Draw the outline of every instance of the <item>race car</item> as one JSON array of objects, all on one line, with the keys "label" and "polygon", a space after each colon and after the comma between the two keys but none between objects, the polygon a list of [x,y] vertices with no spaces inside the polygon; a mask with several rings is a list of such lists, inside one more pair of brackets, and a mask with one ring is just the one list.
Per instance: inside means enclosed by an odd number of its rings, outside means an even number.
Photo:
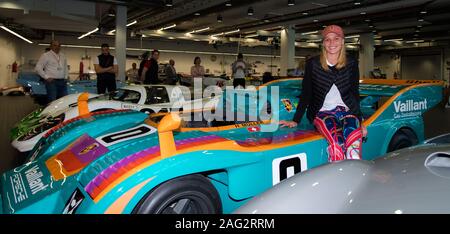
[{"label": "race car", "polygon": [[[231,213],[251,199],[297,173],[328,163],[327,146],[326,140],[305,120],[295,128],[279,128],[278,121],[293,119],[301,86],[301,79],[285,79],[271,82],[250,91],[242,89],[225,90],[214,111],[197,111],[177,113],[156,113],[148,117],[143,113],[131,111],[89,113],[87,102],[80,101],[78,105],[81,117],[61,123],[45,134],[33,150],[27,163],[3,174],[0,188],[3,213],[178,213]],[[430,83],[416,84],[397,80],[395,84],[366,80],[361,83],[361,104],[368,133],[367,140],[363,145],[362,159],[371,160],[392,150],[423,142],[424,128],[422,114],[442,101],[442,83]],[[219,119],[225,112],[226,118]],[[236,113],[238,118],[233,120]]]},{"label": "race car", "polygon": [[[103,95],[89,94],[89,109],[94,112],[99,111],[115,109],[134,109],[148,114],[152,113],[165,112],[171,111],[173,108],[178,109],[183,109],[183,107],[194,108],[202,108],[202,105],[214,107],[214,101],[218,98],[200,98],[191,100],[192,96],[190,91],[187,87],[164,85],[130,85],[119,89],[112,94]],[[72,94],[57,100],[53,102],[43,110],[39,109],[33,112],[20,121],[11,131],[12,146],[22,152],[30,151],[42,136],[54,126],[65,121],[79,116],[76,100],[80,94]]]},{"label": "race car", "polygon": [[356,213],[412,214],[417,213],[450,213],[450,204],[447,200],[450,196],[450,134],[445,134],[426,141],[425,144],[392,152],[373,161],[349,160],[325,165],[304,173],[300,173],[278,184],[269,190],[254,198],[235,212],[237,214],[276,214],[327,213],[331,214]]},{"label": "race car", "polygon": [[[32,97],[34,97],[37,103],[42,104],[48,104],[47,99],[47,92],[46,87],[44,82],[39,75],[35,72],[19,72],[18,78],[16,82],[22,86],[26,91],[30,93]],[[74,81],[67,82],[67,88],[68,94],[77,94],[85,92],[92,93],[97,93],[97,80],[76,80]],[[120,81],[116,81],[117,88],[125,86],[125,83]]]}]

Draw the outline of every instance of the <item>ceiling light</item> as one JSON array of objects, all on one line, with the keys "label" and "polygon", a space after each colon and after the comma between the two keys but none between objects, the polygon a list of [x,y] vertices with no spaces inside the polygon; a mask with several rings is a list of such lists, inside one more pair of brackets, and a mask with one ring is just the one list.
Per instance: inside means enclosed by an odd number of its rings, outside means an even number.
[{"label": "ceiling light", "polygon": [[252,7],[249,7],[247,12],[248,16],[252,16],[254,13],[254,11]]},{"label": "ceiling light", "polygon": [[358,1],[356,1],[355,0],[354,5],[360,5],[362,3]]},{"label": "ceiling light", "polygon": [[225,5],[225,6],[229,7],[233,6],[232,5],[231,1],[228,1]]},{"label": "ceiling light", "polygon": [[411,41],[406,41],[406,43],[421,43],[425,41],[423,40],[415,40]]},{"label": "ceiling light", "polygon": [[200,14],[201,13],[197,12],[193,15],[198,16],[200,16]]},{"label": "ceiling light", "polygon": [[425,20],[423,18],[419,18],[418,20],[419,22],[423,22]]},{"label": "ceiling light", "polygon": [[98,31],[99,29],[100,28],[95,28],[95,29],[89,32],[84,34],[77,38],[80,39],[81,39],[89,35]]},{"label": "ceiling light", "polygon": [[244,37],[247,38],[248,38],[260,36],[256,33],[252,34],[249,34]]},{"label": "ceiling light", "polygon": [[229,31],[224,33],[224,35],[235,33],[240,31],[240,29],[236,29],[238,30]]},{"label": "ceiling light", "polygon": [[217,22],[221,23],[222,21],[223,23],[223,17],[219,14],[217,17]]},{"label": "ceiling light", "polygon": [[173,1],[171,0],[166,0],[165,3],[166,6],[168,7],[172,7],[173,5]]},{"label": "ceiling light", "polygon": [[114,17],[115,16],[115,12],[114,9],[109,9],[108,14],[106,14],[110,17]]},{"label": "ceiling light", "polygon": [[365,15],[367,13],[365,12],[360,12],[361,15]]},{"label": "ceiling light", "polygon": [[371,20],[369,19],[365,19],[365,22],[371,22]]},{"label": "ceiling light", "polygon": [[308,40],[305,42],[310,43],[315,43],[323,41],[320,39],[315,39],[313,40]]},{"label": "ceiling light", "polygon": [[162,27],[164,28],[158,29],[161,31],[176,27],[176,24],[171,25],[166,27]]},{"label": "ceiling light", "polygon": [[211,28],[209,27],[205,27],[207,28],[197,29],[199,30],[194,30],[190,32],[188,32],[189,34],[202,32],[205,31],[209,30]]},{"label": "ceiling light", "polygon": [[33,43],[33,42],[29,40],[17,33],[2,25],[0,25],[1,28],[10,33],[31,44]]},{"label": "ceiling light", "polygon": [[317,31],[313,31],[309,32],[301,33],[301,35],[307,35],[316,34],[319,32]]},{"label": "ceiling light", "polygon": [[421,14],[426,14],[428,12],[425,10],[420,11]]},{"label": "ceiling light", "polygon": [[126,25],[128,27],[137,23],[137,20],[134,20],[134,21]]},{"label": "ceiling light", "polygon": [[326,25],[322,25],[322,28],[326,28],[328,26]]},{"label": "ceiling light", "polygon": [[421,31],[418,29],[416,29],[415,32],[418,33]]},{"label": "ceiling light", "polygon": [[359,35],[350,35],[352,36],[347,36],[344,38],[349,39],[354,38],[358,38],[361,36]]},{"label": "ceiling light", "polygon": [[396,38],[398,39],[387,39],[383,41],[386,42],[390,42],[397,41],[401,41],[404,39],[400,38]]},{"label": "ceiling light", "polygon": [[422,25],[417,25],[418,28],[422,28]]},{"label": "ceiling light", "polygon": [[318,22],[319,20],[318,19],[314,19],[313,22]]},{"label": "ceiling light", "polygon": [[306,15],[304,16],[308,15],[308,12],[303,12],[302,15]]},{"label": "ceiling light", "polygon": [[288,0],[288,6],[294,6],[295,4],[295,0]]}]

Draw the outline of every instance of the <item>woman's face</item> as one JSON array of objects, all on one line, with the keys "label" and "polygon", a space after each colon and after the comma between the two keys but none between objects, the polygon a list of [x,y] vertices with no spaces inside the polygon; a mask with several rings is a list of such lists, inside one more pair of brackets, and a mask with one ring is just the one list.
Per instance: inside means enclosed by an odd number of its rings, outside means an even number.
[{"label": "woman's face", "polygon": [[201,61],[201,59],[199,58],[195,60],[195,65],[200,65]]},{"label": "woman's face", "polygon": [[325,49],[328,54],[339,54],[343,45],[343,38],[342,38],[338,35],[335,33],[328,33],[325,38],[324,37],[323,44]]}]

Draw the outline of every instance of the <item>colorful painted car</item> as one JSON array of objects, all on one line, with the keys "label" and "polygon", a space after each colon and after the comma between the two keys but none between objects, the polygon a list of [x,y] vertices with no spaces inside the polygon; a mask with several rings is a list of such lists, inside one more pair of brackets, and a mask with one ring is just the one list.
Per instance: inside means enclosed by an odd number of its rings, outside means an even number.
[{"label": "colorful painted car", "polygon": [[[197,99],[191,100],[192,95],[188,88],[179,86],[161,85],[130,85],[119,89],[113,95],[105,95],[89,94],[89,110],[94,112],[98,111],[114,109],[134,109],[148,114],[160,112],[167,112],[174,108],[181,109],[185,106],[197,107],[201,109],[203,104],[213,107],[215,104],[211,98]],[[79,113],[76,102],[79,94],[72,94],[57,100],[53,102],[43,110],[38,109],[27,116],[17,124],[11,131],[12,146],[22,152],[30,151],[42,136],[54,126],[65,121],[79,116]]]},{"label": "colorful painted car", "polygon": [[[306,120],[296,128],[278,128],[278,120],[293,119],[300,91],[301,79],[288,79],[267,83],[251,93],[242,89],[232,91],[226,90],[213,114],[221,115],[220,107],[242,111],[245,120],[236,122],[229,119],[202,118],[196,120],[195,115],[211,116],[204,112],[161,113],[150,115],[148,119],[144,113],[128,111],[104,113],[88,113],[87,103],[81,102],[78,106],[83,117],[60,124],[44,135],[33,150],[27,163],[3,174],[1,178],[1,197],[3,213],[231,213],[252,198],[292,175],[327,163],[326,142]],[[394,81],[398,84],[382,84],[368,80],[361,83],[361,104],[368,132],[368,139],[363,145],[363,159],[371,160],[390,151],[423,141],[424,129],[422,114],[442,100],[442,83],[409,84],[403,81]],[[244,99],[236,103],[229,100],[235,97]]]},{"label": "colorful painted car", "polygon": [[426,141],[425,144],[395,151],[373,161],[348,160],[337,163],[328,164],[306,172],[298,174],[278,184],[241,207],[234,213],[241,214],[273,214],[330,213],[334,214],[351,213],[375,213],[398,214],[425,213],[450,213],[450,204],[447,200],[450,196],[450,133]]}]

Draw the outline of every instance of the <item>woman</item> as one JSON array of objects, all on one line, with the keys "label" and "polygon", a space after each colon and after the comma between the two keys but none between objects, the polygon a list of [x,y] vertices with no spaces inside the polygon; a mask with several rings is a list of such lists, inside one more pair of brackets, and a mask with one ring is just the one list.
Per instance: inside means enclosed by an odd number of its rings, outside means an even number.
[{"label": "woman", "polygon": [[205,75],[205,71],[204,67],[200,65],[201,61],[200,57],[195,57],[194,62],[194,66],[191,67],[191,75],[193,78],[198,77],[203,77]]},{"label": "woman", "polygon": [[346,56],[344,41],[344,34],[342,28],[336,25],[329,25],[322,32],[323,44],[321,55],[311,58],[306,62],[305,73],[299,103],[293,121],[280,121],[281,126],[296,127],[300,122],[307,108],[307,117],[315,126],[320,133],[325,137],[329,144],[327,148],[330,162],[348,159],[361,159],[361,150],[362,138],[366,136],[367,132],[365,127],[360,124],[362,120],[362,114],[360,109],[359,94],[359,75],[358,62],[354,59],[350,58]]}]

